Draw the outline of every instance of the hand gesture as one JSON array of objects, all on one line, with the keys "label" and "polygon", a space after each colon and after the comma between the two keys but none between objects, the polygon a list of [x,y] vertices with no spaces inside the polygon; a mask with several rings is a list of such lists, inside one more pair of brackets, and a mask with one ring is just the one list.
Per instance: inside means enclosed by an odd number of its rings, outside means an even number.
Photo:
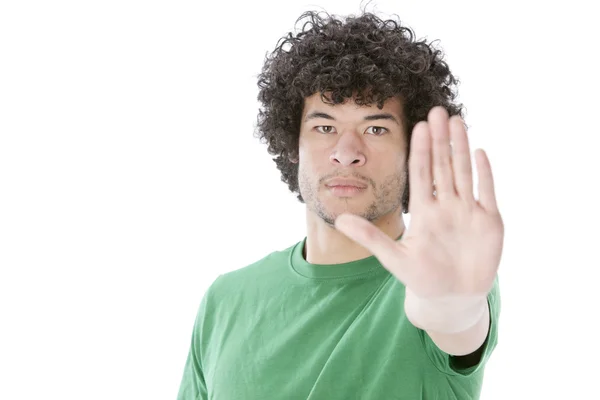
[{"label": "hand gesture", "polygon": [[504,233],[503,221],[497,207],[490,163],[484,151],[479,149],[474,153],[479,181],[477,200],[474,196],[471,157],[468,140],[463,121],[458,115],[451,118],[443,107],[435,107],[429,112],[428,120],[419,122],[414,128],[409,158],[410,201],[409,208],[411,215],[410,226],[399,241],[395,241],[365,219],[351,214],[339,215],[335,224],[337,229],[372,252],[389,271],[406,286],[407,291],[421,299],[481,298],[486,296],[494,283],[501,256]]}]

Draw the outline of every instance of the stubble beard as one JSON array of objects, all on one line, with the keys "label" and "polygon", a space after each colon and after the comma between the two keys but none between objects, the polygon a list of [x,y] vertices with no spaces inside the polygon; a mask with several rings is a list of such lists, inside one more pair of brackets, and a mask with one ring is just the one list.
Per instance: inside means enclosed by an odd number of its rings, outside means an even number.
[{"label": "stubble beard", "polygon": [[307,209],[315,214],[328,225],[333,227],[335,219],[343,212],[348,212],[362,217],[371,222],[374,222],[383,216],[397,211],[400,213],[402,209],[402,200],[404,191],[406,187],[407,175],[405,171],[400,171],[389,176],[379,185],[368,185],[374,194],[374,200],[362,210],[352,210],[351,203],[355,201],[351,198],[345,199],[337,199],[337,201],[344,203],[344,210],[336,214],[330,211],[319,196],[319,184],[315,183],[304,174],[299,174],[299,189]]}]

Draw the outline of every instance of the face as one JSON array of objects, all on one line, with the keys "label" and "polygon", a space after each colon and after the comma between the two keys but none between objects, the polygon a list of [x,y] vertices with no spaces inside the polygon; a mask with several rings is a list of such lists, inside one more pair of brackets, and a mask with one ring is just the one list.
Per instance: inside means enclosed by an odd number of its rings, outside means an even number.
[{"label": "face", "polygon": [[386,216],[400,214],[402,205],[402,196],[407,180],[406,163],[407,157],[405,131],[402,118],[402,103],[397,97],[388,99],[381,110],[375,105],[367,106],[357,106],[352,99],[342,104],[334,105],[323,103],[319,92],[306,99],[301,122],[299,144],[299,188],[308,210],[331,226],[339,214],[347,212],[361,216],[370,221],[375,222]]}]

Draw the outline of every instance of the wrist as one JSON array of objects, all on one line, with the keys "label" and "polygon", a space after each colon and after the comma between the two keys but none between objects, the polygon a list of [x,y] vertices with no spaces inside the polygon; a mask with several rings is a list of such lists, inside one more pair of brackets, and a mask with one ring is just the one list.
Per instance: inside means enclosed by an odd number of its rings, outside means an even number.
[{"label": "wrist", "polygon": [[413,325],[426,331],[447,334],[459,333],[468,330],[477,324],[485,315],[488,308],[487,299],[487,295],[457,296],[449,296],[430,298],[420,298],[406,287],[406,292],[404,308],[407,317]]}]

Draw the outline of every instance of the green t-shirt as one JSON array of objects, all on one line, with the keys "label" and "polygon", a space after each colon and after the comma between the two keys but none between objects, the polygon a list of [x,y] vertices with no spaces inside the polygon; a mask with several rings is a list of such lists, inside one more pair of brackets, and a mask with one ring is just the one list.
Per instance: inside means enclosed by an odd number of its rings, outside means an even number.
[{"label": "green t-shirt", "polygon": [[286,250],[274,252],[254,264],[219,276],[211,285],[202,299],[195,322],[188,356],[177,400],[261,400],[274,399],[297,400],[315,400],[478,399],[482,384],[485,364],[497,343],[497,326],[500,309],[498,279],[488,297],[491,325],[481,361],[476,366],[462,370],[452,365],[453,358],[439,349],[424,331],[413,326],[404,315],[404,286],[372,256],[364,259],[337,265],[308,264],[302,256],[305,239]]}]

